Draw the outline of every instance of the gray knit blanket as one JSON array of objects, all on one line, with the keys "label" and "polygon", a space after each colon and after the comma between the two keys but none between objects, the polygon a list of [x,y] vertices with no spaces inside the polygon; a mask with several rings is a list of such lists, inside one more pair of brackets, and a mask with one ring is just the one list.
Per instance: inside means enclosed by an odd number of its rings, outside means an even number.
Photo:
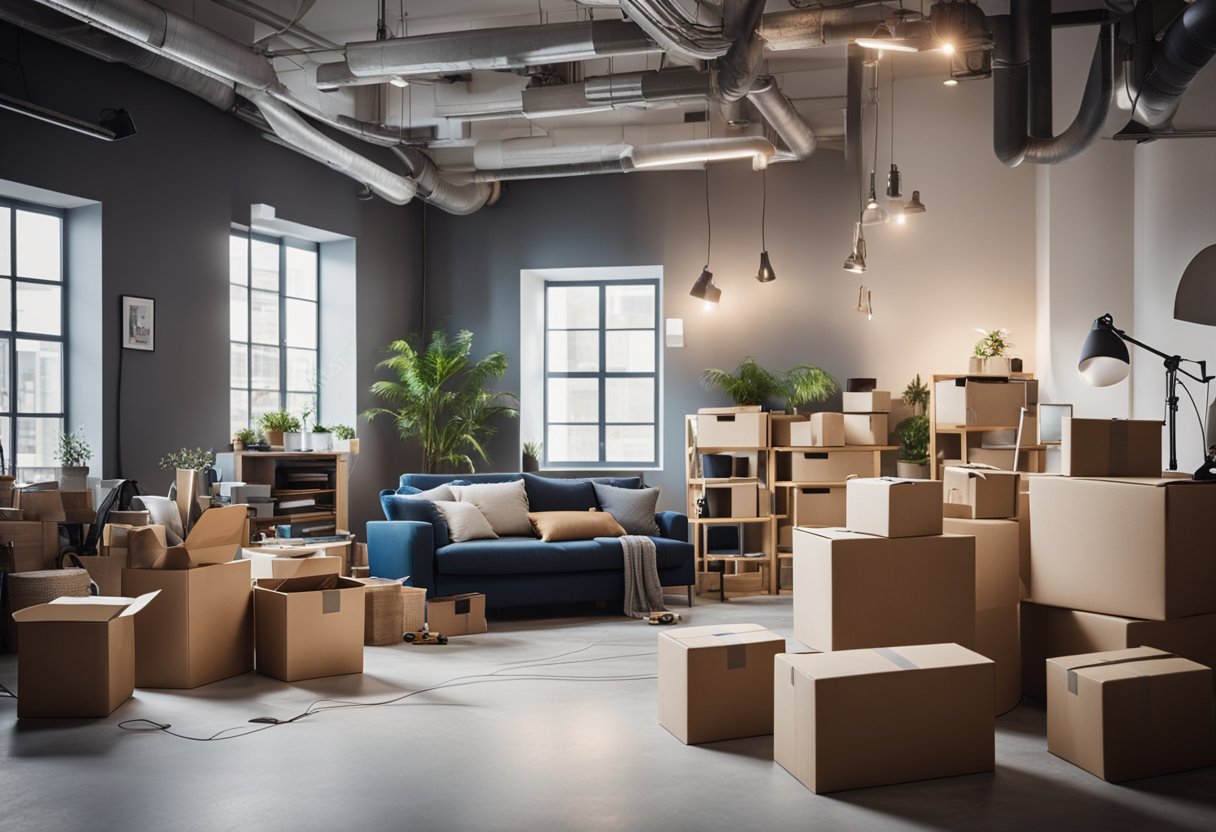
[{"label": "gray knit blanket", "polygon": [[657,551],[654,541],[649,537],[638,535],[626,535],[619,538],[623,553],[624,577],[624,597],[623,610],[625,615],[634,618],[642,617],[653,611],[665,610],[662,595],[662,589],[657,572]]}]

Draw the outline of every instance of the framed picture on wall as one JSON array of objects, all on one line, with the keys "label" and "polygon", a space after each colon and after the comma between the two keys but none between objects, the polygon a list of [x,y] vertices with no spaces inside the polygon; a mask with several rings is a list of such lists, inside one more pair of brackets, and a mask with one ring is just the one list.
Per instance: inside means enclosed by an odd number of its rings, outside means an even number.
[{"label": "framed picture on wall", "polygon": [[155,346],[155,299],[133,296],[122,296],[122,348],[154,352]]}]

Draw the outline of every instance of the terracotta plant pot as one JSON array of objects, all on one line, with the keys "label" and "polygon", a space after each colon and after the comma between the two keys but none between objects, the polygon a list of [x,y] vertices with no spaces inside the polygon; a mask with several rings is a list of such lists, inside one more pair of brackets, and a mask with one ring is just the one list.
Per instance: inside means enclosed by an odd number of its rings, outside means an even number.
[{"label": "terracotta plant pot", "polygon": [[265,432],[266,442],[272,447],[282,448],[284,444],[284,432],[269,430]]}]

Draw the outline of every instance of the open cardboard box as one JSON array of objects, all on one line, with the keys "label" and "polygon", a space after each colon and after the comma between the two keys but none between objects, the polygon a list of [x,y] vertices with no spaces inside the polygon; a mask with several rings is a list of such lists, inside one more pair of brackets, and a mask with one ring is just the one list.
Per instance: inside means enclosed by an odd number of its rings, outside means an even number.
[{"label": "open cardboard box", "polygon": [[325,551],[310,547],[284,547],[243,548],[241,552],[244,559],[251,563],[251,579],[300,577],[330,574],[340,575],[342,571],[342,558],[335,555],[327,555]]},{"label": "open cardboard box", "polygon": [[133,528],[128,535],[129,562],[133,569],[189,569],[200,565],[224,563],[233,560],[243,539],[247,510],[245,504],[209,509],[199,518],[181,545],[166,547],[163,534],[158,536],[150,531],[151,527]]},{"label": "open cardboard box", "polygon": [[254,590],[257,642],[257,672],[285,681],[292,681],[363,672],[366,587],[358,581],[331,574],[283,579],[263,579],[256,581]]}]

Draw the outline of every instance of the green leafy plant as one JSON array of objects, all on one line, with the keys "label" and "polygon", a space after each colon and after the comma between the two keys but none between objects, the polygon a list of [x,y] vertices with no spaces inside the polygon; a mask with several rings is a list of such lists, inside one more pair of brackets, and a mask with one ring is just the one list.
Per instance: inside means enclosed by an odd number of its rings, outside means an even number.
[{"label": "green leafy plant", "polygon": [[382,415],[392,419],[402,440],[418,440],[422,448],[424,473],[442,470],[475,471],[473,455],[488,464],[485,446],[487,439],[496,433],[495,421],[501,418],[518,416],[516,408],[506,403],[518,401],[513,394],[486,390],[488,383],[505,375],[508,363],[505,353],[496,350],[477,362],[471,359],[473,333],[462,329],[454,337],[437,328],[424,345],[421,334],[412,334],[407,339],[394,341],[385,348],[389,356],[377,366],[392,371],[396,379],[376,381],[370,391],[387,405],[367,410],[363,415],[370,420]]},{"label": "green leafy plant", "polygon": [[300,420],[285,410],[280,409],[264,413],[259,418],[259,423],[263,431],[298,432],[301,428]]},{"label": "green leafy plant", "polygon": [[976,329],[983,337],[977,342],[974,348],[974,355],[979,358],[996,358],[1003,357],[1015,346],[1009,339],[1010,332],[1002,328],[993,330]]},{"label": "green leafy plant", "polygon": [[346,425],[337,425],[332,426],[331,430],[335,438],[339,440],[349,440],[355,438],[356,434],[355,429]]},{"label": "green leafy plant", "polygon": [[61,435],[58,445],[54,453],[55,457],[60,463],[62,467],[83,467],[87,466],[92,457],[92,451],[83,434],[83,426],[79,426],[76,430]]},{"label": "green leafy plant", "polygon": [[927,413],[930,401],[930,390],[917,374],[904,390],[903,397],[904,403],[912,408],[913,415],[901,421],[895,428],[895,433],[901,444],[900,458],[913,464],[924,465],[929,462],[929,445],[930,423]]},{"label": "green leafy plant", "polygon": [[701,383],[708,389],[718,389],[729,395],[736,405],[762,405],[773,399],[784,399],[788,410],[792,412],[803,404],[825,400],[838,390],[838,384],[832,376],[820,368],[806,364],[797,365],[779,376],[760,366],[752,356],[743,360],[733,373],[715,368],[706,369],[701,376]]},{"label": "green leafy plant", "polygon": [[312,432],[315,433],[331,433],[331,429],[319,424],[313,425]]},{"label": "green leafy plant", "polygon": [[181,448],[162,457],[159,462],[159,467],[164,470],[184,469],[189,470],[204,470],[212,466],[215,461],[214,453],[210,450],[204,450],[200,448]]},{"label": "green leafy plant", "polygon": [[245,428],[236,432],[234,439],[247,447],[261,443],[264,439],[263,435],[259,432],[251,428]]},{"label": "green leafy plant", "polygon": [[904,390],[902,397],[904,404],[912,408],[914,415],[927,415],[930,398],[930,391],[928,387],[917,374]]},{"label": "green leafy plant", "polygon": [[540,461],[543,451],[543,444],[534,440],[524,441],[522,447],[523,455],[527,456]]}]

